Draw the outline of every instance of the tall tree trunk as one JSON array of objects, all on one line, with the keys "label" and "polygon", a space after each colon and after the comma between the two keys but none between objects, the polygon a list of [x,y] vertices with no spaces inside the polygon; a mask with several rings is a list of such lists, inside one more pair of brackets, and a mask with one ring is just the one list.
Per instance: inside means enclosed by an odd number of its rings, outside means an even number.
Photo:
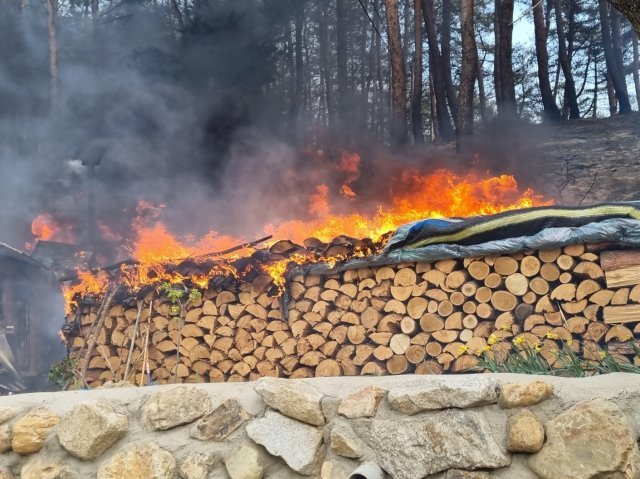
[{"label": "tall tree trunk", "polygon": [[476,76],[478,84],[478,91],[479,109],[481,120],[484,122],[486,122],[488,118],[487,111],[487,104],[484,81],[483,66],[484,61],[480,61],[479,56],[476,48],[476,57],[477,61],[476,68]]},{"label": "tall tree trunk", "polygon": [[423,54],[422,43],[422,23],[421,0],[414,0],[414,28],[415,52],[413,62],[413,79],[411,109],[411,118],[412,132],[415,144],[420,144],[424,143],[422,117],[422,83],[423,71],[422,58]]},{"label": "tall tree trunk", "polygon": [[340,116],[349,109],[345,106],[345,100],[348,92],[347,55],[347,7],[348,9],[347,0],[337,0],[336,7],[336,14],[337,24],[336,31],[337,39],[336,46],[337,68],[337,95],[339,103]]},{"label": "tall tree trunk", "polygon": [[90,3],[91,12],[91,16],[92,20],[94,23],[99,21],[99,0],[91,0]]},{"label": "tall tree trunk", "polygon": [[561,121],[561,115],[560,111],[556,104],[551,87],[549,76],[548,56],[547,45],[547,35],[544,20],[544,14],[541,0],[532,0],[533,7],[536,55],[538,68],[538,77],[544,112],[544,119],[552,121]]},{"label": "tall tree trunk", "polygon": [[409,46],[412,42],[412,39],[414,34],[411,30],[412,24],[411,20],[412,4],[412,0],[403,0],[403,26],[404,30],[403,45],[403,55],[406,63],[409,63],[411,59],[409,57]]},{"label": "tall tree trunk", "polygon": [[501,69],[500,60],[500,27],[501,5],[501,0],[494,0],[494,68],[493,70],[496,105],[502,104]]},{"label": "tall tree trunk", "polygon": [[499,73],[500,101],[497,103],[499,115],[516,116],[517,112],[514,75],[512,61],[512,55],[513,45],[512,40],[513,22],[514,0],[500,0],[499,19],[499,46],[498,50],[499,64]]},{"label": "tall tree trunk", "polygon": [[613,83],[608,73],[606,75],[606,88],[608,97],[609,107],[610,116],[614,116],[618,110],[618,104]]},{"label": "tall tree trunk", "polygon": [[57,39],[56,18],[58,5],[57,0],[44,0],[45,7],[47,14],[48,42],[49,56],[50,91],[50,98],[51,108],[53,108],[58,95],[58,46]]},{"label": "tall tree trunk", "polygon": [[474,86],[476,75],[478,62],[474,26],[474,0],[461,0],[461,15],[462,59],[460,85],[458,96],[459,117],[457,130],[459,136],[470,135],[473,131],[473,108]]},{"label": "tall tree trunk", "polygon": [[621,26],[621,14],[614,8],[610,8],[611,30],[611,38],[613,50],[614,52],[615,62],[619,72],[619,76],[623,79],[622,83],[625,95],[628,95],[628,91],[626,79],[626,74],[624,65],[623,44]]},{"label": "tall tree trunk", "polygon": [[579,107],[577,102],[577,98],[571,64],[567,49],[562,11],[561,0],[554,0],[559,50],[559,59],[565,80],[565,89],[566,95],[569,105],[570,119],[580,119],[580,114]]},{"label": "tall tree trunk", "polygon": [[447,99],[453,120],[456,125],[458,124],[458,107],[456,93],[452,79],[451,54],[451,39],[452,17],[452,9],[451,0],[442,0],[442,8],[441,45],[442,61]]},{"label": "tall tree trunk", "polygon": [[[384,91],[384,81],[382,67],[382,48],[381,46],[382,40],[380,35],[376,34],[375,41],[375,74],[376,92],[377,94],[375,103],[376,107],[374,118],[376,122],[378,135],[382,135],[383,128],[382,123],[382,110]],[[376,15],[374,15],[374,25],[379,33],[381,30],[381,20],[378,15],[380,4],[380,0],[374,0],[373,4]]]},{"label": "tall tree trunk", "polygon": [[325,101],[327,110],[327,120],[329,126],[333,126],[334,122],[333,93],[333,86],[331,69],[329,31],[327,23],[328,21],[328,2],[323,2],[319,16],[319,37],[321,73],[324,80]]},{"label": "tall tree trunk", "polygon": [[[363,15],[361,19],[360,57],[359,61],[360,73],[359,71],[360,91],[360,103],[359,121],[362,129],[366,131],[368,124],[369,90],[368,71],[371,71],[370,56],[367,51],[368,37],[368,33],[370,24],[367,11],[367,15]],[[365,12],[368,8],[368,4],[364,4]]]},{"label": "tall tree trunk", "polygon": [[392,104],[391,127],[391,140],[393,145],[400,145],[406,142],[407,130],[406,83],[406,76],[402,50],[402,45],[398,12],[398,5],[397,0],[385,0],[386,6],[387,29],[389,38],[389,52],[391,68],[391,96]]},{"label": "tall tree trunk", "polygon": [[432,102],[432,108],[435,111],[438,125],[435,130],[441,139],[450,139],[453,135],[453,131],[446,105],[446,96],[444,74],[442,60],[437,39],[435,11],[433,0],[421,0],[422,4],[422,11],[429,48],[430,75],[432,76],[432,85],[434,92],[435,103]]},{"label": "tall tree trunk", "polygon": [[183,15],[177,0],[170,0],[171,11],[176,20],[178,27],[178,32],[185,32],[185,25]]},{"label": "tall tree trunk", "polygon": [[303,36],[304,14],[304,3],[301,2],[301,5],[296,5],[295,20],[295,92],[294,109],[295,115],[298,115],[302,109],[304,92],[304,70],[303,47]]},{"label": "tall tree trunk", "polygon": [[593,113],[592,118],[595,119],[597,118],[597,107],[598,103],[599,85],[598,59],[596,54],[596,56],[594,59],[594,85],[593,108]]},{"label": "tall tree trunk", "polygon": [[631,112],[631,107],[624,77],[620,74],[621,70],[617,63],[611,36],[611,28],[607,0],[599,0],[599,9],[603,44],[607,69],[608,77],[611,81],[618,104],[620,114],[626,114]]},{"label": "tall tree trunk", "polygon": [[632,71],[633,75],[636,98],[637,106],[640,111],[640,63],[638,43],[638,35],[634,33],[632,36],[633,52],[633,56]]},{"label": "tall tree trunk", "polygon": [[430,112],[430,137],[431,141],[434,141],[441,137],[439,129],[439,121],[437,115],[437,111],[436,104],[437,100],[435,95],[434,82],[431,67],[429,73],[429,84]]}]

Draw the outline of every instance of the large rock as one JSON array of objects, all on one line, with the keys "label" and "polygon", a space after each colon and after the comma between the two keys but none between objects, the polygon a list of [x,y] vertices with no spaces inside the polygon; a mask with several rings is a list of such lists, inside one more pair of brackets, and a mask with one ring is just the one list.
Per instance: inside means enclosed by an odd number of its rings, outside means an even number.
[{"label": "large rock", "polygon": [[356,437],[355,436],[352,429],[348,425],[342,424],[338,424],[331,429],[330,438],[330,448],[333,453],[340,456],[350,458],[359,458],[362,454],[360,450],[361,448]]},{"label": "large rock", "polygon": [[181,425],[188,424],[203,416],[212,408],[208,394],[202,388],[181,386],[170,389],[162,389],[150,398],[142,407],[142,421],[154,430],[166,430],[174,428]]},{"label": "large rock", "polygon": [[5,453],[11,450],[12,444],[12,435],[11,428],[8,424],[4,424],[0,426],[0,453]]},{"label": "large rock", "polygon": [[529,459],[529,467],[543,479],[589,479],[593,478],[632,479],[640,478],[638,445],[624,415],[617,405],[602,398],[578,403],[546,424],[547,441],[541,451]]},{"label": "large rock", "polygon": [[535,453],[541,450],[544,442],[545,433],[543,424],[534,413],[527,409],[525,409],[509,417],[507,428],[507,450],[511,452],[520,452]]},{"label": "large rock", "polygon": [[61,444],[70,454],[84,460],[90,460],[99,456],[127,434],[129,427],[129,422],[126,415],[115,412],[112,406],[103,400],[78,404],[62,418],[58,432],[58,436]]},{"label": "large rock", "polygon": [[372,417],[376,415],[377,409],[380,402],[384,396],[385,391],[378,387],[370,386],[360,390],[353,394],[342,400],[338,409],[339,414],[352,419],[366,417]]},{"label": "large rock", "polygon": [[0,479],[15,479],[15,477],[11,472],[10,470],[4,468],[0,468]]},{"label": "large rock", "polygon": [[12,449],[16,452],[23,455],[34,453],[39,451],[42,447],[51,429],[57,425],[60,421],[59,416],[44,408],[33,410],[26,415],[18,419],[13,426],[12,431]]},{"label": "large rock", "polygon": [[466,375],[443,378],[431,378],[412,381],[408,384],[391,389],[387,397],[391,407],[403,413],[412,415],[424,411],[451,408],[466,408],[495,403],[498,398],[498,385],[496,380],[488,375],[482,375],[470,376]]},{"label": "large rock", "polygon": [[158,444],[152,442],[139,445],[135,445],[116,454],[98,468],[97,479],[177,479],[178,475],[178,471],[176,462],[173,456],[170,452],[160,448]]},{"label": "large rock", "polygon": [[487,472],[481,471],[470,471],[466,470],[450,469],[447,473],[443,479],[491,479],[491,475]]},{"label": "large rock", "polygon": [[360,420],[354,422],[354,429],[357,435],[375,451],[380,466],[396,479],[415,479],[453,468],[464,469],[497,468],[509,465],[511,460],[496,443],[491,433],[491,429],[487,421],[483,416],[472,411],[451,409],[435,414],[423,419]]},{"label": "large rock", "polygon": [[509,408],[535,405],[546,399],[552,394],[553,390],[552,386],[545,382],[537,380],[535,381],[527,381],[507,384],[502,386],[498,403],[503,408]]},{"label": "large rock", "polygon": [[250,438],[267,449],[270,454],[281,457],[291,469],[304,475],[311,475],[317,470],[317,463],[323,440],[323,434],[321,430],[315,427],[296,421],[269,409],[263,418],[254,420],[246,426],[246,431]]},{"label": "large rock", "polygon": [[49,461],[43,458],[35,457],[21,468],[20,479],[80,479],[79,475],[71,470],[67,465],[60,461]]},{"label": "large rock", "polygon": [[325,418],[322,411],[321,403],[323,395],[309,384],[295,380],[268,378],[261,378],[254,387],[254,390],[261,395],[265,403],[274,409],[279,410],[282,414],[306,423],[317,426],[325,424]]},{"label": "large rock", "polygon": [[181,463],[179,469],[179,477],[182,479],[209,479],[210,474],[219,459],[214,454],[196,453],[190,453]]},{"label": "large rock", "polygon": [[208,440],[215,441],[223,441],[236,430],[252,417],[240,404],[236,399],[230,399],[225,401],[218,407],[201,418],[192,426],[189,433],[192,438],[198,439],[204,441]]},{"label": "large rock", "polygon": [[16,408],[10,407],[0,407],[0,424],[3,424],[12,419],[17,415],[18,411]]},{"label": "large rock", "polygon": [[225,464],[227,472],[231,479],[262,479],[264,475],[264,460],[261,453],[256,447],[245,444],[242,447],[234,449],[230,456],[226,457]]}]

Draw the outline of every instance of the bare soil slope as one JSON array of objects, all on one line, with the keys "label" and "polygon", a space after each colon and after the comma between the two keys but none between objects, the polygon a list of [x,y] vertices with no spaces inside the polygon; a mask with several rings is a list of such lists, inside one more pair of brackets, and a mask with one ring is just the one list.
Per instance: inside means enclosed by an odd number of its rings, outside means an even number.
[{"label": "bare soil slope", "polygon": [[568,122],[556,128],[538,127],[535,133],[537,144],[535,160],[531,162],[529,171],[535,175],[537,187],[544,193],[553,197],[560,203],[568,205],[591,204],[606,201],[640,200],[640,112],[629,115],[596,120],[587,119]]}]

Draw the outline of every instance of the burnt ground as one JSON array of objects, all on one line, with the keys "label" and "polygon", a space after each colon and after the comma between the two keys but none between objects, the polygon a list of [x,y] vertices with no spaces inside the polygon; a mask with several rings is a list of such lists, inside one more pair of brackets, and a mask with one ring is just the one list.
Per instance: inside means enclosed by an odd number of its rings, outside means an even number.
[{"label": "burnt ground", "polygon": [[567,205],[590,204],[606,201],[640,200],[640,113],[601,119],[588,119],[571,121],[555,128],[535,127],[539,131],[533,132],[537,144],[534,148],[537,152],[535,160],[529,163],[526,174],[533,174],[537,189],[547,195],[554,197],[558,203]]}]

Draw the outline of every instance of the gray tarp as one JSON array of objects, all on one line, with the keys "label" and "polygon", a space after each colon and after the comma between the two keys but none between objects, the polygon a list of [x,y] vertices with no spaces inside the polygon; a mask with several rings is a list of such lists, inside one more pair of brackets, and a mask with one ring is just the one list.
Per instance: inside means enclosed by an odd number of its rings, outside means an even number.
[{"label": "gray tarp", "polygon": [[[640,247],[640,220],[626,219],[608,219],[598,222],[590,223],[580,227],[563,227],[543,229],[535,235],[516,237],[473,245],[439,244],[414,249],[402,248],[375,256],[350,260],[333,266],[322,263],[301,266],[295,271],[307,274],[332,274],[350,269],[397,264],[407,262],[430,262],[441,259],[513,254],[521,251],[549,249],[574,244],[597,243],[608,242]],[[394,243],[407,232],[411,225],[401,226],[389,241]]]}]

